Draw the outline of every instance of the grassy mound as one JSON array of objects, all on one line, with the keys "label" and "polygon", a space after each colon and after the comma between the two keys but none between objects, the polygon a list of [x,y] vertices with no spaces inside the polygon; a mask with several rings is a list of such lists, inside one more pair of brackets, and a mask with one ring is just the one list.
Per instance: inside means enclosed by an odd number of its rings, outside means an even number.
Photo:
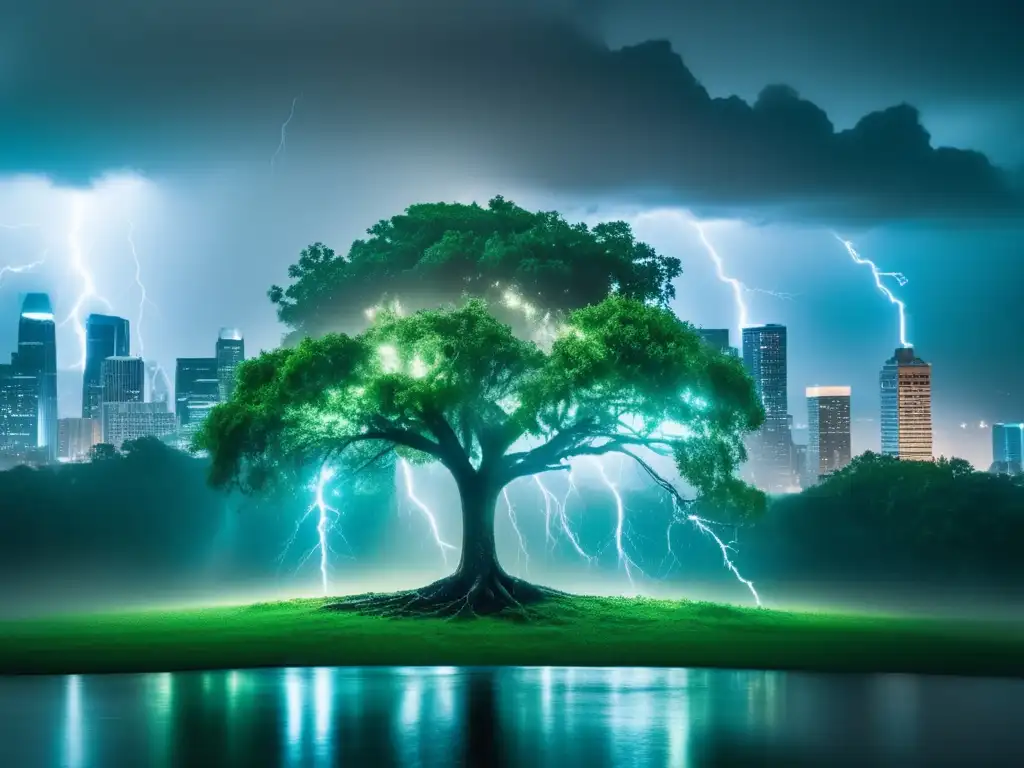
[{"label": "grassy mound", "polygon": [[529,621],[500,616],[467,621],[374,617],[323,609],[331,600],[303,600],[246,606],[70,616],[0,623],[0,674],[129,672],[293,666],[498,666],[633,666],[786,669],[843,672],[896,672],[1024,677],[1024,625],[786,612],[740,608],[708,603],[639,599],[583,597],[551,600],[536,609]]}]

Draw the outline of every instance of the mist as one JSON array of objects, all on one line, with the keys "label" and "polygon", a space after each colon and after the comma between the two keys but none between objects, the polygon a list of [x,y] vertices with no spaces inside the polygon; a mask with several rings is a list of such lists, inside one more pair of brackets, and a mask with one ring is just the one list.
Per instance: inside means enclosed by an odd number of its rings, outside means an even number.
[{"label": "mist", "polygon": [[[323,487],[329,528],[327,558],[321,559],[315,491],[312,487],[258,497],[216,491],[208,486],[206,461],[145,440],[121,458],[41,469],[19,467],[0,473],[0,606],[5,617],[202,604],[228,604],[411,588],[445,576],[457,566],[461,539],[460,505],[452,478],[440,467],[412,467],[414,498],[410,498],[401,470],[389,473],[379,482],[355,486],[343,478]],[[498,557],[509,573],[575,593],[693,599],[753,606],[753,594],[724,566],[719,543],[684,520],[674,519],[672,503],[625,462],[609,461],[604,475],[588,462],[574,465],[571,492],[566,471],[539,476],[550,498],[531,477],[510,485],[496,512]],[[986,551],[972,552],[968,541],[958,554],[927,546],[912,556],[893,550],[895,535],[837,514],[835,521],[827,521],[799,495],[774,499],[763,518],[746,527],[712,526],[739,572],[752,582],[764,606],[772,608],[1002,618],[1019,616],[1024,603],[1024,569],[1012,552],[1013,530]],[[625,568],[616,540],[618,508],[609,481],[623,499],[622,547],[632,564]],[[436,537],[420,503],[434,514]]]}]

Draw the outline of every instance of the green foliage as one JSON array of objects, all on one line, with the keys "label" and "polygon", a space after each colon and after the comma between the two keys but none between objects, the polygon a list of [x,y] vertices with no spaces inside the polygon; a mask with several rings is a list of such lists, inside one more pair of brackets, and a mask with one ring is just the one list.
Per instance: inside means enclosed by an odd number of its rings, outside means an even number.
[{"label": "green foliage", "polygon": [[564,313],[602,300],[612,291],[641,301],[664,304],[675,295],[672,282],[681,272],[680,260],[659,255],[649,246],[636,240],[626,222],[603,223],[589,229],[585,224],[568,224],[557,212],[529,212],[498,196],[486,206],[440,203],[412,205],[405,213],[379,222],[368,230],[369,238],[355,242],[345,256],[318,242],[305,249],[289,270],[290,286],[272,286],[269,295],[282,322],[294,330],[296,338],[341,330],[355,332],[366,324],[365,310],[397,300],[410,309],[428,308],[470,297],[496,299],[509,288],[542,312]]},{"label": "green foliage", "polygon": [[[339,333],[302,341],[296,348],[267,353],[242,365],[232,401],[214,408],[194,446],[209,451],[213,462],[212,480],[220,486],[235,481],[248,488],[261,487],[284,471],[328,461],[356,469],[388,462],[396,453],[415,461],[440,461],[459,481],[476,472],[498,488],[517,478],[562,467],[571,457],[648,449],[675,456],[682,476],[701,494],[756,508],[764,498],[732,477],[743,455],[742,436],[759,425],[763,417],[753,387],[737,361],[709,349],[692,328],[665,309],[619,295],[570,314],[567,327],[548,352],[519,338],[478,299],[457,308],[423,310],[407,317],[383,311],[366,331],[354,338]],[[526,441],[537,447],[516,449]]]},{"label": "green foliage", "polygon": [[897,571],[916,575],[979,576],[989,579],[1020,572],[1018,543],[1024,536],[1024,486],[1011,477],[974,471],[969,463],[957,458],[925,462],[904,461],[867,452],[814,487],[798,495],[778,501],[764,521],[769,530],[776,529],[779,542],[795,565],[802,561],[810,570],[848,568],[864,574],[874,571]]}]

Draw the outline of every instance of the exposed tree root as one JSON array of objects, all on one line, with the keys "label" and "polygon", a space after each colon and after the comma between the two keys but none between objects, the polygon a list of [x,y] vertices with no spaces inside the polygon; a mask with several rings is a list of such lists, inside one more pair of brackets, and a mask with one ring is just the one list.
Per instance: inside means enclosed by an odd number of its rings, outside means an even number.
[{"label": "exposed tree root", "polygon": [[418,589],[385,594],[371,593],[353,596],[325,606],[326,609],[389,617],[432,617],[460,619],[499,614],[512,618],[528,620],[530,608],[551,598],[568,597],[567,593],[540,586],[509,575],[499,569],[486,575],[455,574]]}]

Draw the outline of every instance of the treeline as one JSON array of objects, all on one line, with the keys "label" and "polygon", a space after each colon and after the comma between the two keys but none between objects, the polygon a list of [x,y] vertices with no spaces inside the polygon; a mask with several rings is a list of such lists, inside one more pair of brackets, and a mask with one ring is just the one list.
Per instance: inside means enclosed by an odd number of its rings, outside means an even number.
[{"label": "treeline", "polygon": [[1024,587],[1024,479],[974,471],[967,461],[940,459],[933,463],[903,461],[867,452],[817,486],[798,494],[775,500],[765,517],[754,526],[745,542],[744,553],[755,557],[762,569],[796,579],[839,578],[850,581],[879,579],[939,582],[980,581],[999,582],[1006,580]]},{"label": "treeline", "polygon": [[[215,590],[219,585],[286,582],[316,538],[315,520],[307,519],[298,537],[295,526],[310,507],[310,491],[304,487],[259,499],[216,491],[208,485],[209,462],[168,446],[153,438],[126,442],[120,452],[108,445],[95,446],[89,462],[35,468],[22,466],[0,472],[0,594],[7,596],[44,581],[49,592],[100,584],[107,590],[144,591],[147,586],[158,585],[165,590],[200,588]],[[384,515],[361,515],[368,523],[349,533],[348,540],[362,554],[379,546]],[[294,538],[295,547],[284,553],[284,546]]]},{"label": "treeline", "polygon": [[7,574],[13,570],[65,570],[69,577],[88,577],[81,569],[112,569],[142,565],[154,570],[194,565],[201,545],[213,540],[224,516],[225,499],[207,491],[204,480],[206,469],[202,462],[150,438],[126,443],[121,453],[106,445],[95,446],[92,462],[32,468],[23,465],[0,473],[0,569]]},{"label": "treeline", "polygon": [[[0,473],[0,594],[9,595],[34,579],[55,578],[64,586],[105,579],[112,589],[131,588],[144,592],[153,584],[186,587],[192,583],[214,591],[222,585],[288,578],[316,540],[315,520],[306,519],[297,542],[283,561],[280,556],[310,504],[310,488],[271,498],[245,498],[216,492],[207,485],[207,463],[151,439],[126,444],[122,453],[99,447],[92,462],[36,469],[21,467]],[[774,500],[762,518],[739,532],[737,560],[746,575],[765,582],[842,583],[895,582],[936,584],[970,582],[1024,587],[1024,479],[977,472],[961,460],[914,464],[866,453],[813,489]],[[337,503],[344,515],[345,538],[331,558],[343,576],[391,574],[421,564],[437,566],[437,551],[425,537],[420,517],[395,513],[394,495],[383,491],[358,498],[347,492]],[[629,542],[646,565],[665,559],[665,518],[670,509],[655,491],[629,500],[630,526],[640,534]],[[682,570],[675,577],[683,590],[687,580],[723,575],[717,548],[683,526],[676,533]],[[607,541],[614,510],[593,506],[604,499],[598,492],[587,494],[587,514],[578,519],[578,531],[590,550]],[[513,490],[520,524],[540,554],[545,512],[532,488]],[[444,524],[449,539],[457,543],[458,510],[446,506]],[[565,547],[555,556],[573,568],[579,560]],[[306,563],[304,579],[311,584],[318,564]],[[609,554],[608,577],[614,579],[617,561]]]}]

